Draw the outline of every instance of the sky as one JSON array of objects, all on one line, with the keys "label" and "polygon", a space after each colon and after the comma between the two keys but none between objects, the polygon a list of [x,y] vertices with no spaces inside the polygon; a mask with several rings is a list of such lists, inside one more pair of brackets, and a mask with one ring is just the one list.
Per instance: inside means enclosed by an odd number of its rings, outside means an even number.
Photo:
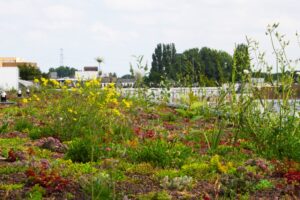
[{"label": "sky", "polygon": [[296,0],[178,0],[36,0],[0,0],[0,57],[11,56],[20,57],[26,60],[37,62],[42,71],[47,72],[50,67],[58,67],[60,63],[60,49],[63,48],[63,64],[80,70],[85,66],[97,66],[96,57],[100,56],[104,58],[104,62],[100,68],[105,72],[115,72],[120,76],[129,73],[130,63],[135,64],[135,56],[144,55],[144,62],[151,66],[151,56],[158,43],[175,43],[178,54],[190,48],[200,48],[204,46],[233,53],[235,44],[246,42],[246,35],[260,42],[261,50],[267,52],[268,58],[272,63],[272,52],[270,40],[265,34],[267,24],[280,23],[279,31],[284,34],[292,43],[288,50],[289,55],[294,58],[300,57],[300,46],[297,46],[297,41],[295,36],[296,30],[300,31],[300,1]]}]

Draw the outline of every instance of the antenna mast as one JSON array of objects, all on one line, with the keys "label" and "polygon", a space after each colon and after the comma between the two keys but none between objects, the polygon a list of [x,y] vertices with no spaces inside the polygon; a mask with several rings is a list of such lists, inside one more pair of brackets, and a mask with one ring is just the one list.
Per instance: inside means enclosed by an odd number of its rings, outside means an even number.
[{"label": "antenna mast", "polygon": [[64,57],[63,48],[60,48],[60,66],[64,66]]}]

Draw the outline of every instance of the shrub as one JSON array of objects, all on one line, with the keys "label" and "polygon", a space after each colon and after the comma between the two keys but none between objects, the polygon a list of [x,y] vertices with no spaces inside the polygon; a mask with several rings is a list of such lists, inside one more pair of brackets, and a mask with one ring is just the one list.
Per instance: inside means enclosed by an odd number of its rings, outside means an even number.
[{"label": "shrub", "polygon": [[8,125],[10,125],[6,122],[4,123],[0,126],[0,134],[4,133],[8,131]]},{"label": "shrub", "polygon": [[85,137],[87,138],[78,139],[74,140],[71,144],[66,154],[66,159],[70,159],[74,162],[80,162],[84,163],[92,161],[95,161],[99,159],[101,152],[100,154],[100,149],[96,142],[90,137]]},{"label": "shrub", "polygon": [[172,122],[176,120],[176,115],[173,114],[175,113],[162,113],[160,114],[163,121],[165,121]]},{"label": "shrub", "polygon": [[[300,161],[300,132],[299,127],[300,119],[297,112],[298,102],[295,100],[298,92],[294,85],[295,81],[294,64],[297,63],[288,58],[286,50],[289,43],[277,30],[278,24],[268,25],[266,33],[272,40],[273,51],[276,52],[275,57],[277,65],[276,86],[272,79],[272,66],[265,61],[263,56],[258,59],[259,63],[256,64],[263,66],[270,66],[267,74],[269,76],[268,80],[273,86],[270,92],[265,89],[258,92],[256,86],[247,88],[252,92],[250,95],[241,94],[236,106],[231,107],[237,112],[232,114],[236,115],[234,122],[238,127],[240,132],[245,134],[246,138],[253,142],[255,145],[257,152],[269,158],[274,158],[283,159],[288,158],[296,161]],[[257,42],[252,40],[248,40],[249,46],[254,52],[252,54],[263,55],[258,50]],[[243,78],[250,81],[251,77],[250,73]],[[273,99],[271,103],[265,99]],[[242,91],[246,89],[246,88],[242,87]]]},{"label": "shrub", "polygon": [[37,139],[44,137],[52,136],[56,136],[56,135],[51,127],[45,126],[47,127],[35,127],[29,131],[29,137],[34,140]]},{"label": "shrub", "polygon": [[[256,112],[256,113],[248,109],[246,111],[245,122],[241,130],[252,140],[255,145],[257,152],[269,158],[277,158],[282,159],[287,158],[292,159],[296,161],[300,161],[300,134],[299,127],[300,119],[293,116],[286,116],[290,114],[283,116],[276,113],[267,113],[261,114]],[[263,125],[267,123],[267,126]]]},{"label": "shrub", "polygon": [[114,197],[113,188],[113,184],[110,179],[109,175],[104,173],[102,173],[95,176],[90,179],[85,179],[81,180],[81,183],[83,188],[86,195],[91,197],[91,199],[96,200],[110,200],[115,199]]},{"label": "shrub", "polygon": [[182,144],[176,144],[168,143],[162,140],[150,140],[152,141],[147,141],[139,147],[136,149],[130,149],[128,153],[129,153],[129,155],[130,159],[136,162],[149,162],[156,166],[163,167],[163,168],[168,167],[181,167],[184,163],[186,159],[192,155],[192,151],[190,147],[185,146]]},{"label": "shrub", "polygon": [[91,136],[87,136],[84,138],[76,139],[72,141],[66,154],[66,159],[70,159],[74,162],[82,162],[84,163],[92,161],[96,161],[100,159],[118,157],[122,157],[125,153],[125,149],[122,145],[113,143],[105,143],[97,136],[93,135]]},{"label": "shrub", "polygon": [[22,119],[18,119],[15,123],[14,129],[17,131],[22,132],[31,132],[29,131],[33,129],[33,124],[31,122],[24,118],[20,118]]}]

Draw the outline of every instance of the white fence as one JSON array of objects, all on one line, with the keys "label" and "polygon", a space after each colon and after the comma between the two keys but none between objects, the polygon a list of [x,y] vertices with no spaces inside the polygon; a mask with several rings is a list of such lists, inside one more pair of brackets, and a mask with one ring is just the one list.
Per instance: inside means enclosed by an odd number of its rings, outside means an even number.
[{"label": "white fence", "polygon": [[18,84],[19,78],[19,71],[18,67],[0,67],[0,90],[6,90],[4,91],[15,89],[17,90],[19,86],[19,82]]},{"label": "white fence", "polygon": [[[210,98],[219,96],[222,88],[220,87],[194,87],[192,88],[171,88],[168,90],[160,88],[150,88],[146,90],[144,94],[149,97],[153,97],[153,100],[158,101],[165,97],[168,97],[170,103],[175,103],[179,102],[182,98],[187,98],[192,92],[194,96],[201,98]],[[120,89],[121,94],[125,96],[134,96],[138,94],[138,92],[142,90],[143,89],[129,88],[124,88]]]}]

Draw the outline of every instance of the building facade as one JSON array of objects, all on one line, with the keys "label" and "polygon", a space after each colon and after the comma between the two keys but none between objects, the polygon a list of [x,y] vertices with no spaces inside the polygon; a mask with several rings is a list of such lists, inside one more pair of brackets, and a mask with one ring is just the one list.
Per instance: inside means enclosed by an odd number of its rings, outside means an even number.
[{"label": "building facade", "polygon": [[99,78],[99,74],[98,67],[90,66],[85,66],[83,69],[83,71],[76,71],[75,74],[75,78],[81,80],[88,80],[95,79]]},{"label": "building facade", "polygon": [[19,86],[19,71],[18,67],[14,66],[16,67],[0,67],[0,91],[2,90],[6,91],[11,90],[13,89],[18,90]]},{"label": "building facade", "polygon": [[35,67],[37,68],[37,63],[23,60],[23,59],[16,57],[0,57],[0,67],[14,67],[23,65]]}]

